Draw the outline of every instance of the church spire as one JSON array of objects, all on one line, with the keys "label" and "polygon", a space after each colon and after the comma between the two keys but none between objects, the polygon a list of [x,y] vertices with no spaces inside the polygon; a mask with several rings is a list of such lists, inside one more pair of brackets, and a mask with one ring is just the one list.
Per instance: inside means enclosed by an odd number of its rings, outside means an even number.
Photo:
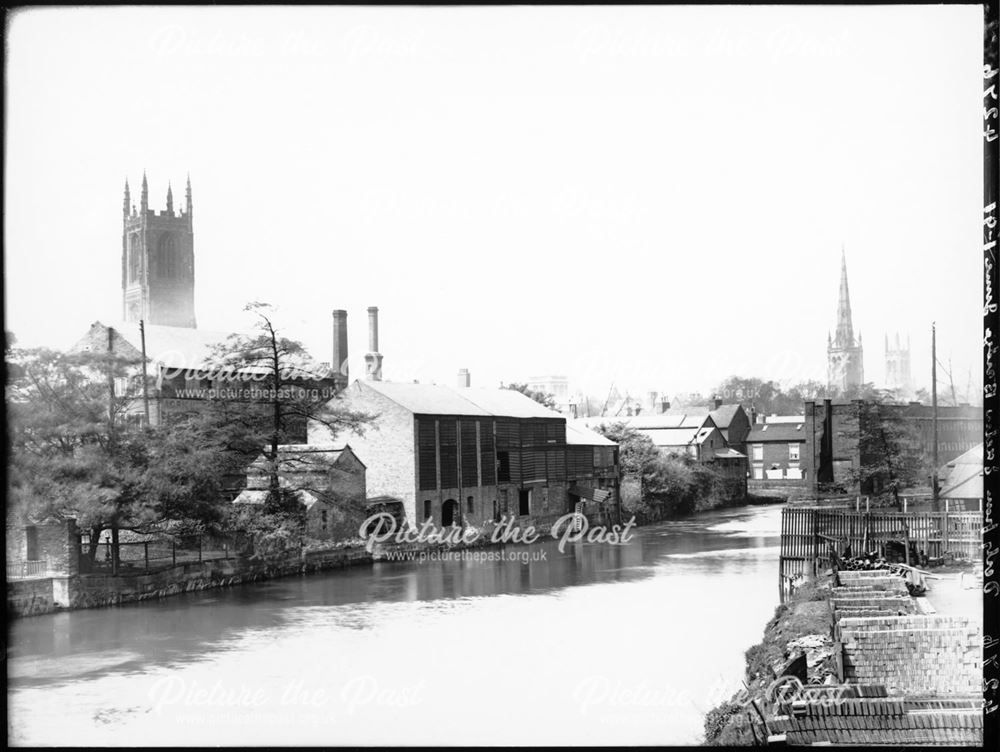
[{"label": "church spire", "polygon": [[849,292],[846,264],[846,256],[842,246],[842,263],[835,342],[837,347],[845,348],[853,347],[855,343],[854,339]]},{"label": "church spire", "polygon": [[168,214],[173,215],[173,201],[172,188],[170,183],[168,180],[168,189],[166,199],[166,207]]}]

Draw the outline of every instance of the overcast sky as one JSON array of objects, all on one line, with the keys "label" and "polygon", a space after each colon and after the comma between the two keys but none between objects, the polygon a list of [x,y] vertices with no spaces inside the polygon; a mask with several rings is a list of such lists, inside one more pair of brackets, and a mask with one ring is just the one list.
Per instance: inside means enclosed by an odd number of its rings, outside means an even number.
[{"label": "overcast sky", "polygon": [[194,194],[197,317],[200,329],[239,328],[247,300],[274,302],[288,334],[304,341],[319,360],[330,360],[330,310],[347,308],[354,375],[367,344],[365,307],[378,305],[385,378],[454,384],[457,368],[468,367],[480,387],[548,372],[567,374],[573,386],[601,395],[613,380],[624,391],[705,392],[732,373],[791,381],[826,378],[826,333],[835,327],[841,247],[846,249],[855,326],[864,335],[866,380],[883,382],[883,334],[910,334],[917,385],[930,382],[930,321],[937,319],[940,358],[951,359],[959,391],[981,380],[981,7],[317,8],[53,9],[22,11],[13,18],[8,34],[5,241],[6,326],[24,343],[68,344],[81,336],[91,322],[121,318],[121,200],[126,176],[136,202],[143,169],[148,173],[151,209],[163,209],[168,179],[180,204],[188,171]]}]

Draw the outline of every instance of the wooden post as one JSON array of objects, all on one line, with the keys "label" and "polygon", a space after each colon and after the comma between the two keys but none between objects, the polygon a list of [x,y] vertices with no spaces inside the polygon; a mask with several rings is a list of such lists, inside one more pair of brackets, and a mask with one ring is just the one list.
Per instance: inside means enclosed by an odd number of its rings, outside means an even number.
[{"label": "wooden post", "polygon": [[860,512],[860,495],[856,497],[856,512]]},{"label": "wooden post", "polygon": [[198,538],[198,546],[199,562],[202,562],[202,538],[200,535]]},{"label": "wooden post", "polygon": [[112,551],[112,573],[116,575],[119,573],[120,556],[119,555],[119,532],[117,526],[112,526],[112,539],[111,543]]},{"label": "wooden post", "polygon": [[909,527],[907,524],[904,528],[905,561],[908,566],[910,565],[910,544]]},{"label": "wooden post", "polygon": [[866,495],[866,513],[870,513],[870,497]]},{"label": "wooden post", "polygon": [[148,570],[149,568],[149,544],[147,540],[144,544],[144,549],[145,569]]},{"label": "wooden post", "polygon": [[903,499],[903,510],[904,514],[907,513],[908,501],[908,500],[905,496]]}]

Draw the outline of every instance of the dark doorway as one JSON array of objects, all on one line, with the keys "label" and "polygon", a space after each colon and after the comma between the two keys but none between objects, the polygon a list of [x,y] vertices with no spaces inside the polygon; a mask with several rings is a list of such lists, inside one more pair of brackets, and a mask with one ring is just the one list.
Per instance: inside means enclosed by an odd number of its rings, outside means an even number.
[{"label": "dark doorway", "polygon": [[530,514],[530,497],[531,493],[530,489],[519,489],[519,515],[525,516]]},{"label": "dark doorway", "polygon": [[26,548],[26,561],[35,561],[39,560],[38,545],[38,539],[37,528],[33,526],[29,526],[25,528]]},{"label": "dark doorway", "polygon": [[442,506],[442,527],[448,527],[457,523],[458,519],[458,505],[455,500],[449,499],[444,502]]}]

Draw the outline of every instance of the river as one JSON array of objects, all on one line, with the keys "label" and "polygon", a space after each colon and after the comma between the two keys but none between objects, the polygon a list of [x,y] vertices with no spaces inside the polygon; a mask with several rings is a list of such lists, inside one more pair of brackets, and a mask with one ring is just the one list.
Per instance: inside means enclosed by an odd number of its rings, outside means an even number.
[{"label": "river", "polygon": [[8,727],[10,743],[38,745],[262,745],[445,744],[685,745],[701,742],[704,712],[740,687],[746,649],[759,640],[776,604],[780,506],[734,508],[636,529],[628,544],[569,543],[561,553],[554,539],[502,549],[521,560],[393,562],[201,592],[113,608],[59,613],[14,621],[8,632]]}]

